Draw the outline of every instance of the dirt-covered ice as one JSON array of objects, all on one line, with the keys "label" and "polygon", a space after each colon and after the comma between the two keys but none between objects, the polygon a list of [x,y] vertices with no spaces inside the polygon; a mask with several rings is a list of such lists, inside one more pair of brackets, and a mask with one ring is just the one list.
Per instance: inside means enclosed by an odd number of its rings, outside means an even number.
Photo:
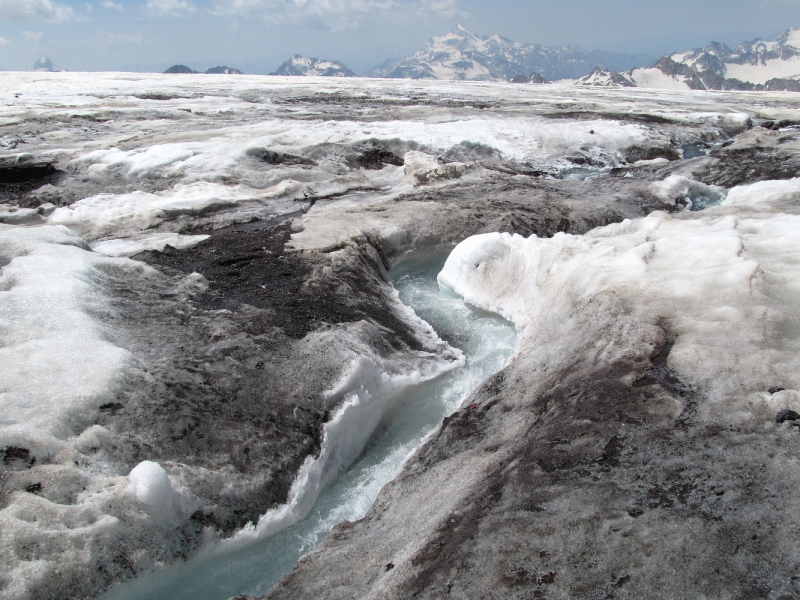
[{"label": "dirt-covered ice", "polygon": [[[377,421],[401,390],[463,364],[463,356],[399,300],[385,272],[402,252],[459,244],[440,280],[474,303],[515,321],[522,335],[516,360],[488,382],[426,442],[361,522],[343,525],[274,591],[275,596],[439,596],[444,588],[463,597],[574,596],[660,589],[667,595],[746,596],[753,590],[792,590],[795,564],[788,540],[795,523],[790,500],[795,478],[796,431],[774,422],[778,410],[797,410],[797,213],[800,110],[790,94],[583,89],[479,83],[184,76],[60,73],[0,73],[0,407],[0,594],[12,598],[91,598],[117,583],[215,549],[258,539],[304,516],[319,490],[359,454]],[[686,574],[665,580],[667,568]],[[749,568],[753,586],[739,583]]]}]

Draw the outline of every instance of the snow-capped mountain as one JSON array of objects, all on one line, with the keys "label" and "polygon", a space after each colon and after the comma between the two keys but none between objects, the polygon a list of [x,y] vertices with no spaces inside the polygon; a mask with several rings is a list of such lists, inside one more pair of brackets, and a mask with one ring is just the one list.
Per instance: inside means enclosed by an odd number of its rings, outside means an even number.
[{"label": "snow-capped mountain", "polygon": [[315,76],[338,77],[354,77],[357,75],[342,63],[338,61],[330,61],[304,57],[298,54],[295,54],[281,65],[277,70],[269,75],[296,76]]},{"label": "snow-capped mountain", "polygon": [[619,73],[612,71],[603,71],[600,67],[596,67],[591,73],[582,77],[575,82],[575,85],[588,86],[593,86],[612,87],[610,86],[635,87],[637,85],[628,74]]},{"label": "snow-capped mountain", "polygon": [[598,65],[608,69],[622,70],[647,64],[651,59],[642,55],[617,54],[599,51],[584,51],[573,45],[553,47],[515,42],[497,35],[491,37],[475,35],[459,25],[447,35],[431,39],[426,48],[399,62],[389,61],[369,71],[366,75],[375,77],[460,80],[486,80],[507,81],[519,76],[529,76],[536,73],[548,80],[580,77]]},{"label": "snow-capped mountain", "polygon": [[63,70],[56,66],[47,56],[42,56],[37,60],[32,69],[32,71],[39,72],[60,72]]},{"label": "snow-capped mountain", "polygon": [[800,91],[800,29],[789,29],[774,41],[755,40],[742,43],[734,51],[723,43],[713,42],[705,47],[663,56],[649,68],[632,69],[623,73],[598,70],[578,80],[576,85],[613,86],[630,86],[675,89],[752,90],[775,91],[779,90]]}]

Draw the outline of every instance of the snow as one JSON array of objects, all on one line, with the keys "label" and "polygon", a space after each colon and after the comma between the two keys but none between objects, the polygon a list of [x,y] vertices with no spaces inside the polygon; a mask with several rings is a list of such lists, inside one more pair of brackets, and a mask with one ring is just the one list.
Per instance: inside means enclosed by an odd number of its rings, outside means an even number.
[{"label": "snow", "polygon": [[[611,75],[607,71],[595,70],[590,74],[576,81],[575,85],[588,86],[620,86],[620,84],[613,81]],[[630,78],[623,74],[619,75],[630,81]]]},{"label": "snow", "polygon": [[800,49],[800,29],[793,28],[789,32],[785,45],[792,46],[792,47]]},{"label": "snow", "polygon": [[167,245],[177,249],[183,249],[191,247],[209,238],[209,235],[185,235],[174,233],[156,233],[152,234],[146,234],[136,237],[103,240],[92,244],[92,250],[108,256],[121,257],[131,256],[144,251],[156,251],[163,252]]},{"label": "snow", "polygon": [[159,463],[152,461],[142,461],[132,469],[129,475],[131,493],[138,501],[143,503],[153,510],[163,510],[171,507],[173,500],[173,489],[168,474]]},{"label": "snow", "polygon": [[800,56],[793,56],[786,59],[777,58],[767,60],[765,64],[757,64],[759,65],[726,63],[726,76],[729,78],[735,78],[744,81],[748,81],[757,84],[763,84],[772,79],[777,78],[792,78],[800,76]]},{"label": "snow", "polygon": [[644,88],[651,88],[667,90],[690,90],[689,86],[685,83],[663,73],[660,69],[650,68],[645,68],[641,69],[632,69],[631,76],[638,86]]},{"label": "snow", "polygon": [[3,383],[0,389],[0,447],[15,446],[29,449],[40,459],[54,455],[66,448],[65,443],[75,429],[80,430],[91,421],[99,405],[113,400],[122,382],[129,358],[128,353],[110,342],[104,330],[91,314],[102,301],[99,267],[108,259],[92,253],[84,241],[65,227],[0,229],[0,265],[4,264],[0,278],[0,332],[3,342],[0,352],[0,362],[3,366]]},{"label": "snow", "polygon": [[[90,240],[113,234],[117,235],[151,228],[170,216],[185,214],[197,214],[212,207],[257,203],[268,204],[272,214],[283,214],[295,212],[298,207],[293,201],[297,198],[303,198],[304,185],[290,180],[285,180],[270,188],[258,190],[243,185],[225,186],[208,182],[176,185],[172,190],[156,193],[150,193],[138,191],[127,194],[103,194],[78,201],[70,206],[56,209],[49,218],[49,223],[65,225]],[[330,183],[328,189],[332,192],[344,191],[353,186],[337,185],[335,181]]]},{"label": "snow", "polygon": [[758,182],[754,184],[733,188],[722,203],[723,206],[760,207],[769,208],[773,210],[792,210],[800,204],[800,179],[796,178],[788,180]]}]

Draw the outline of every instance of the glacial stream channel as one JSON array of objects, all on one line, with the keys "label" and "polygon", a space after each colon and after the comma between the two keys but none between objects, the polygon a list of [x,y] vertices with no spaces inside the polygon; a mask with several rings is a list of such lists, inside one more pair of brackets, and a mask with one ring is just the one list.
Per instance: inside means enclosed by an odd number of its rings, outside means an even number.
[{"label": "glacial stream channel", "polygon": [[418,315],[430,323],[441,337],[464,352],[467,358],[465,366],[408,390],[391,411],[385,415],[360,456],[334,484],[321,492],[310,514],[304,519],[270,537],[234,551],[196,558],[188,562],[121,585],[101,596],[101,600],[225,600],[238,594],[263,595],[285,574],[291,570],[299,558],[320,544],[335,525],[344,520],[354,521],[364,516],[383,486],[395,476],[405,459],[445,416],[456,410],[466,396],[484,380],[502,367],[516,347],[516,333],[513,325],[495,315],[468,307],[459,297],[445,290],[439,290],[436,278],[448,255],[445,250],[403,257],[391,270],[390,277],[403,302],[414,309]]}]

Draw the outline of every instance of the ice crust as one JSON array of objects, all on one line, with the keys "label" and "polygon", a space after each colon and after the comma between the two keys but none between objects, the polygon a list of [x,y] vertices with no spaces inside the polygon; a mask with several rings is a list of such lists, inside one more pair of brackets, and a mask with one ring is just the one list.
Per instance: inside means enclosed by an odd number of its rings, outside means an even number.
[{"label": "ice crust", "polygon": [[[602,299],[609,296],[645,323],[663,323],[675,339],[667,364],[685,381],[706,393],[709,401],[702,409],[704,417],[736,423],[753,415],[769,420],[775,401],[763,391],[775,385],[795,390],[800,388],[797,327],[800,312],[795,295],[800,285],[796,265],[800,263],[800,206],[797,201],[798,183],[794,180],[759,183],[732,189],[722,206],[695,213],[666,214],[657,212],[639,221],[627,221],[597,229],[581,237],[560,233],[549,239],[494,233],[469,238],[456,247],[439,276],[439,283],[464,296],[468,302],[512,320],[520,330],[521,346],[535,347],[542,331],[567,318],[614,319],[616,312],[595,311],[592,303],[604,304]],[[599,341],[595,360],[603,361],[604,349]]]}]

